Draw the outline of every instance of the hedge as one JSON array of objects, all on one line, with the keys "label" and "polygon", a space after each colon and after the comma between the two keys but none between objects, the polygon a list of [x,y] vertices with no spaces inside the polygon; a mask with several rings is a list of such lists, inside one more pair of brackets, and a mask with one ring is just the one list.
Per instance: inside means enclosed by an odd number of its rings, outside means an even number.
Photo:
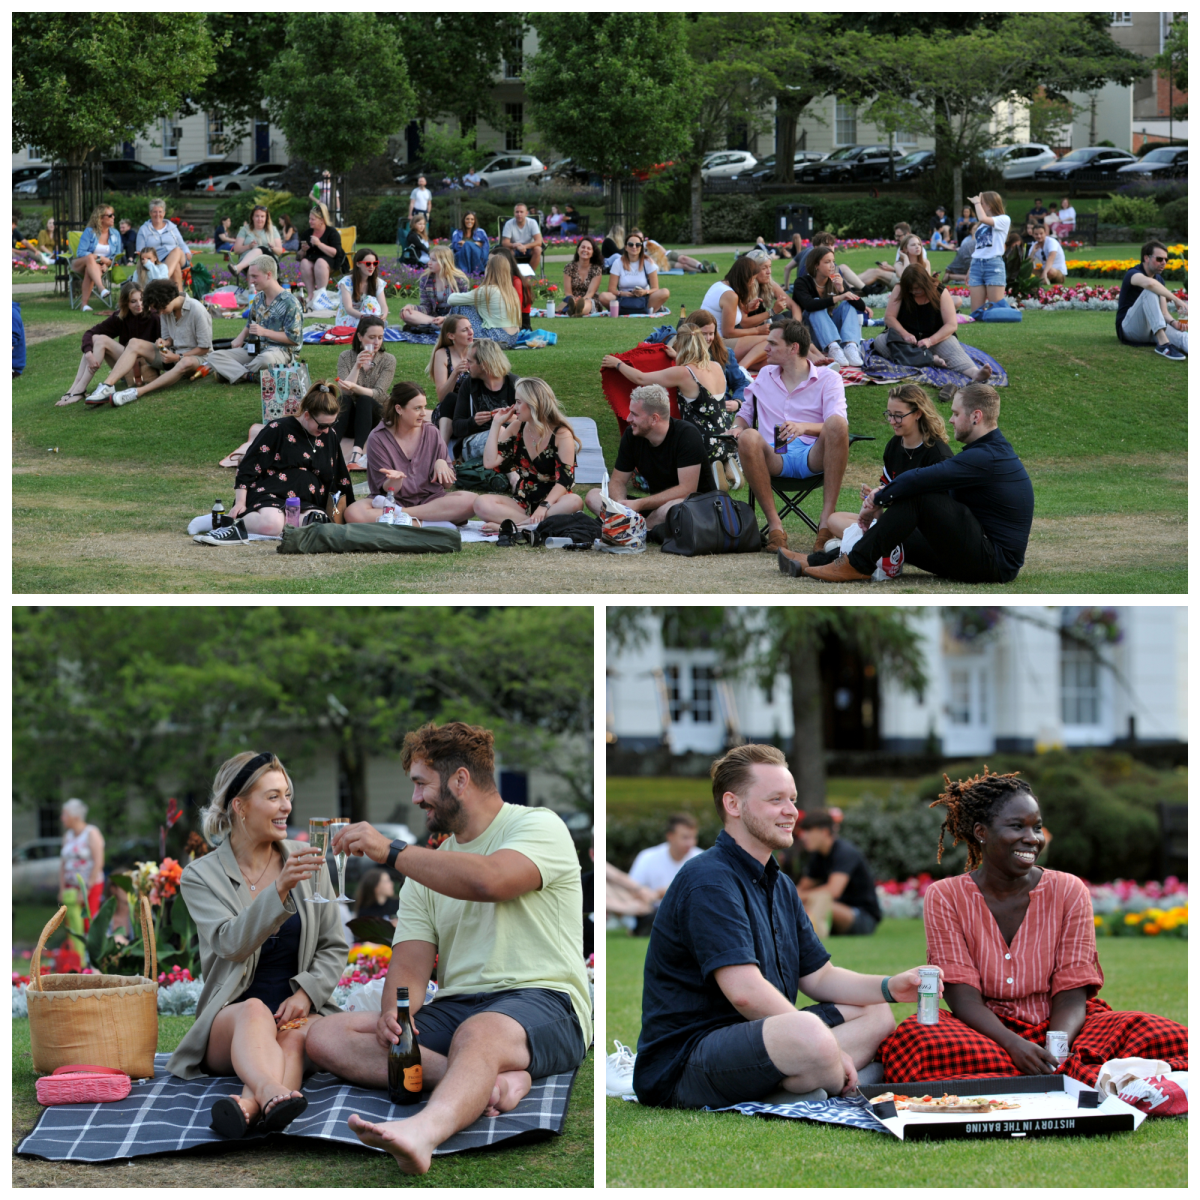
[{"label": "hedge", "polygon": [[924,235],[936,206],[927,200],[885,196],[876,198],[867,196],[843,199],[824,196],[802,195],[761,198],[747,193],[716,197],[704,205],[702,237],[707,244],[726,242],[752,242],[759,234],[769,241],[779,240],[776,234],[776,206],[798,204],[811,206],[815,230],[827,229],[844,238],[890,238],[896,225],[905,221]]}]

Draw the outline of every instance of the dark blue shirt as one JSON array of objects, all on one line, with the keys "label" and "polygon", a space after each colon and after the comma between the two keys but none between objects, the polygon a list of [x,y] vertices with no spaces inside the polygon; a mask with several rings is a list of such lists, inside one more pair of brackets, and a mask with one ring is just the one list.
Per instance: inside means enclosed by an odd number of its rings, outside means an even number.
[{"label": "dark blue shirt", "polygon": [[711,849],[685,863],[666,892],[654,922],[645,963],[642,1022],[633,1085],[641,1103],[668,1106],[694,1045],[709,1032],[746,1021],[720,990],[713,974],[724,966],[756,964],[766,980],[794,1004],[800,979],[820,969],[831,957],[817,937],[799,901],[795,887],[771,857],[764,867],[723,831]]},{"label": "dark blue shirt", "polygon": [[1026,470],[1006,438],[996,429],[980,437],[951,458],[931,466],[904,472],[878,493],[877,502],[885,506],[908,497],[929,492],[947,491],[952,498],[970,509],[992,543],[999,579],[1003,582],[1014,580],[1023,564],[1034,512],[1034,498],[1032,485]]},{"label": "dark blue shirt", "polygon": [[1163,280],[1162,271],[1155,274],[1147,271],[1142,263],[1138,265],[1126,271],[1123,277],[1118,297],[1116,316],[1116,328],[1118,340],[1126,344],[1134,344],[1122,333],[1122,324],[1126,315],[1140,297],[1144,289],[1131,281],[1135,274],[1141,274],[1153,279],[1161,284]]}]

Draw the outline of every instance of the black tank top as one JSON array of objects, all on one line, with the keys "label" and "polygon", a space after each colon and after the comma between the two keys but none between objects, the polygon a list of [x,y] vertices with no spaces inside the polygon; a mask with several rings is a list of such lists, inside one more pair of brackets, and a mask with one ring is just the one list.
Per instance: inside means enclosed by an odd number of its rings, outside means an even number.
[{"label": "black tank top", "polygon": [[253,998],[261,1000],[273,1012],[292,995],[291,979],[298,974],[298,962],[302,925],[299,913],[293,915],[263,944],[254,978],[249,989],[239,997],[239,1001]]},{"label": "black tank top", "polygon": [[941,313],[940,304],[905,304],[900,305],[899,318],[901,325],[919,340],[933,336],[944,324]]}]

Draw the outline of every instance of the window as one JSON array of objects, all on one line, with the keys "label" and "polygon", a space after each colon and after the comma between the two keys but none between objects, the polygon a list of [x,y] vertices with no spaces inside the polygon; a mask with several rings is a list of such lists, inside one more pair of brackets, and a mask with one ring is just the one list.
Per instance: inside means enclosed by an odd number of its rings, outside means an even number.
[{"label": "window", "polygon": [[211,157],[216,157],[224,154],[224,125],[223,120],[220,116],[209,114],[207,118],[207,154]]},{"label": "window", "polygon": [[837,145],[854,145],[857,141],[856,111],[855,106],[838,101],[836,105],[835,115],[836,133],[835,140]]},{"label": "window", "polygon": [[680,691],[680,669],[678,665],[671,664],[664,667],[664,676],[671,721],[678,722],[686,710],[686,706]]},{"label": "window", "polygon": [[894,135],[896,146],[916,146],[918,138],[916,132],[911,130],[897,130]]},{"label": "window", "polygon": [[523,103],[505,103],[505,150],[510,151],[520,151],[523,147]]},{"label": "window", "polygon": [[1132,12],[1114,12],[1110,14],[1110,24],[1113,26],[1132,26]]},{"label": "window", "polygon": [[960,726],[987,725],[989,721],[988,706],[988,679],[986,670],[980,668],[963,667],[951,669],[949,673],[949,694],[947,714],[951,724]]},{"label": "window", "polygon": [[32,146],[27,146],[27,161],[30,163],[39,163],[44,161],[44,152],[40,147]]},{"label": "window", "polygon": [[164,158],[178,158],[178,144],[182,134],[182,129],[174,123],[175,118],[164,118],[163,127],[162,149]]},{"label": "window", "polygon": [[1064,725],[1077,726],[1094,726],[1100,724],[1101,708],[1100,675],[1099,664],[1094,654],[1088,649],[1064,645],[1061,655],[1061,718]]},{"label": "window", "polygon": [[711,723],[714,719],[714,672],[712,666],[692,666],[692,709],[693,721],[699,723]]},{"label": "window", "polygon": [[503,67],[504,79],[519,79],[523,71],[523,40],[518,37],[511,43],[506,52]]}]

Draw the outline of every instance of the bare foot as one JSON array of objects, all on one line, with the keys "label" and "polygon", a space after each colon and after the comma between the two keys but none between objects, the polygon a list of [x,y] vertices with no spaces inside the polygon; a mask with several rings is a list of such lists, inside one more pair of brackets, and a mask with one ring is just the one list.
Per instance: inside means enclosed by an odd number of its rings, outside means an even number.
[{"label": "bare foot", "polygon": [[405,1132],[406,1121],[387,1122],[378,1124],[365,1121],[355,1113],[348,1120],[349,1127],[365,1144],[384,1150],[392,1155],[403,1173],[414,1175],[424,1175],[430,1168],[433,1149],[417,1141]]},{"label": "bare foot", "polygon": [[532,1084],[531,1076],[526,1070],[500,1072],[483,1115],[487,1117],[493,1117],[512,1110],[529,1091]]},{"label": "bare foot", "polygon": [[980,368],[975,378],[974,382],[981,383],[986,383],[991,377],[993,373],[990,365],[985,365]]}]

